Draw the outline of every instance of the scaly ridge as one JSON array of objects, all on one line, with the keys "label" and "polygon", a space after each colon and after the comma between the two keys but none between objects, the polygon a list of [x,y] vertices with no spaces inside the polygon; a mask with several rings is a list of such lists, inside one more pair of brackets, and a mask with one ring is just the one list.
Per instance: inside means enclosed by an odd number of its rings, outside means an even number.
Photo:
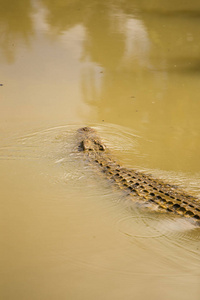
[{"label": "scaly ridge", "polygon": [[200,201],[195,197],[172,185],[166,183],[161,180],[153,178],[151,176],[135,170],[122,167],[113,157],[109,150],[103,143],[95,130],[89,127],[83,127],[78,130],[77,135],[79,151],[83,151],[90,161],[98,166],[108,179],[112,180],[122,189],[129,193],[128,194],[136,196],[142,201],[154,204],[158,209],[195,219],[196,221],[200,222]]}]

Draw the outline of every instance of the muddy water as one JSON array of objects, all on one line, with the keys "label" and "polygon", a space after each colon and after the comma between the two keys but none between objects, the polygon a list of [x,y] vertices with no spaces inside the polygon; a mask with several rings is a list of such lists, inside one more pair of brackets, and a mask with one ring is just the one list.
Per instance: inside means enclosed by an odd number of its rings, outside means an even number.
[{"label": "muddy water", "polygon": [[199,31],[200,21],[200,6],[198,1],[175,1],[167,3],[163,1],[50,1],[21,1],[1,1],[0,20],[1,29],[0,42],[0,197],[1,204],[0,291],[1,299],[31,299],[134,299],[186,299],[198,300],[200,291],[200,231],[190,223],[164,214],[159,214],[136,206],[120,191],[116,190],[88,165],[76,151],[75,131],[81,126],[88,125],[95,127],[112,152],[124,165],[135,167],[183,187],[195,195],[200,196],[200,121],[199,117],[200,51]]}]

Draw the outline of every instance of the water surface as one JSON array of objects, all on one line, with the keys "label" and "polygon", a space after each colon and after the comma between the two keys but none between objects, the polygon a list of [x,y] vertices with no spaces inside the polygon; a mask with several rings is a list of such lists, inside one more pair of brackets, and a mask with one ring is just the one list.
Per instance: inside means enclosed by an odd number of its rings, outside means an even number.
[{"label": "water surface", "polygon": [[173,184],[177,184],[199,197],[200,193],[200,118],[199,86],[200,82],[200,44],[199,40],[200,6],[198,1],[189,2],[176,0],[172,3],[164,1],[81,1],[22,0],[18,1],[1,1],[0,22],[1,27],[0,44],[0,131],[1,249],[0,294],[2,299],[16,300],[20,299],[134,299],[169,299],[198,300],[200,291],[200,231],[190,223],[171,216],[142,209],[131,202],[124,193],[115,189],[77,154],[75,134],[79,127],[87,125],[94,127],[115,155],[124,165],[148,172]]}]

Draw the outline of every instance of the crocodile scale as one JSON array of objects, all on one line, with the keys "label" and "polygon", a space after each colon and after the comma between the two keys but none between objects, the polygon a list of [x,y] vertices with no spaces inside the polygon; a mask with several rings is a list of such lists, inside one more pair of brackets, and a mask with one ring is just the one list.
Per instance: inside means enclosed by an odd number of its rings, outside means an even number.
[{"label": "crocodile scale", "polygon": [[110,179],[115,182],[117,186],[124,190],[129,194],[135,196],[138,200],[148,204],[152,204],[158,209],[167,212],[173,213],[194,219],[199,225],[200,221],[200,203],[199,199],[170,184],[165,183],[161,180],[153,178],[151,176],[135,170],[122,167],[113,157],[110,151],[103,143],[95,130],[89,127],[84,127],[77,130],[78,150],[83,151],[88,160],[94,164],[96,164],[109,180]]}]

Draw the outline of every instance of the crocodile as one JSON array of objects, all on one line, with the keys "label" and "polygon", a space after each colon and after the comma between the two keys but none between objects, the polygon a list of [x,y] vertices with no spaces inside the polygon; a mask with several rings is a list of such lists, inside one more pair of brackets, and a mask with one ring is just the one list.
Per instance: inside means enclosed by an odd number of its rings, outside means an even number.
[{"label": "crocodile", "polygon": [[200,200],[196,197],[189,194],[176,186],[167,183],[162,180],[153,178],[152,176],[137,170],[123,167],[115,159],[110,151],[100,138],[95,129],[88,127],[84,127],[77,130],[78,151],[83,152],[86,157],[91,163],[96,165],[106,177],[111,180],[120,188],[125,191],[135,199],[140,202],[152,207],[158,210],[183,216],[195,221],[200,226]]}]

